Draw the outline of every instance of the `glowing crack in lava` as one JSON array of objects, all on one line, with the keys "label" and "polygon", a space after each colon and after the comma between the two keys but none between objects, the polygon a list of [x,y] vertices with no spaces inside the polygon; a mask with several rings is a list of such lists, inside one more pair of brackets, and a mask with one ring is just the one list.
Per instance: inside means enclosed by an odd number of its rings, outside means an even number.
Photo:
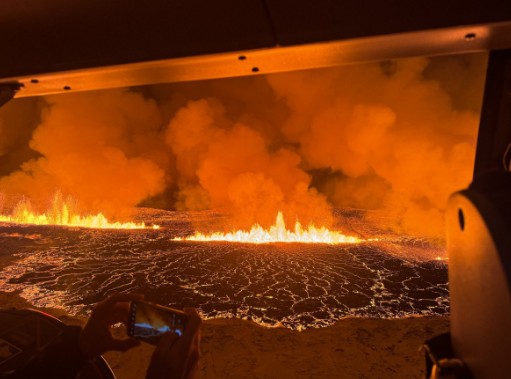
[{"label": "glowing crack in lava", "polygon": [[[2,257],[8,258],[0,271],[0,288],[6,292],[17,291],[34,306],[61,308],[74,315],[85,315],[99,296],[103,298],[114,292],[140,292],[173,308],[197,307],[205,318],[236,318],[253,320],[261,325],[299,330],[329,326],[346,317],[371,317],[386,318],[449,314],[449,301],[447,261],[435,259],[446,255],[445,247],[425,238],[407,237],[380,229],[365,217],[368,213],[374,218],[373,212],[333,209],[333,221],[346,226],[340,230],[356,230],[365,242],[357,244],[293,244],[279,243],[261,244],[218,242],[190,242],[168,243],[173,237],[193,234],[192,224],[209,225],[219,219],[217,211],[182,212],[136,208],[136,220],[163,225],[159,231],[141,230],[135,231],[76,228],[53,228],[0,224],[0,242]],[[377,234],[379,241],[364,243]]]},{"label": "glowing crack in lava", "polygon": [[[0,215],[0,223],[24,224],[33,225],[52,225],[99,229],[147,229],[146,223],[124,222],[111,222],[101,213],[93,215],[81,215],[73,211],[73,208],[69,201],[65,202],[60,194],[56,194],[53,199],[51,208],[45,213],[38,213],[33,211],[30,202],[26,201],[20,201],[15,207],[11,215]],[[152,229],[159,229],[159,225],[152,225]]]},{"label": "glowing crack in lava", "polygon": [[311,243],[334,244],[351,244],[363,242],[361,239],[351,236],[347,236],[339,232],[331,231],[324,227],[319,228],[312,225],[308,225],[307,229],[303,229],[299,221],[295,222],[294,231],[290,231],[286,227],[283,214],[278,212],[275,223],[268,229],[263,229],[260,225],[256,224],[248,231],[239,230],[228,233],[221,233],[217,232],[208,235],[197,232],[191,236],[180,238],[174,238],[175,241],[183,241],[181,240],[206,242],[207,241],[219,241],[260,244],[281,242],[288,243]]}]

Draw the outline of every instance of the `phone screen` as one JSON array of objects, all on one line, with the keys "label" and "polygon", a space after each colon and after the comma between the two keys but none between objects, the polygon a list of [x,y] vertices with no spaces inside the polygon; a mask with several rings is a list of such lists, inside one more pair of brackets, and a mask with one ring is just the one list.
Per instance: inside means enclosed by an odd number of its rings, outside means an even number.
[{"label": "phone screen", "polygon": [[183,335],[188,317],[184,312],[159,305],[141,301],[137,301],[131,303],[130,317],[128,331],[130,336],[152,344],[157,345],[162,335],[168,332],[172,332],[179,336]]}]

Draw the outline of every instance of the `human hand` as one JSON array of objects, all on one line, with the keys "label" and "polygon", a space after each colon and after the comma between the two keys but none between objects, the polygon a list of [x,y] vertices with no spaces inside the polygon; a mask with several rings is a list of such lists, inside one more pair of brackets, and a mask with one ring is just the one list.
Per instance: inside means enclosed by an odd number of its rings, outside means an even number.
[{"label": "human hand", "polygon": [[196,310],[188,308],[184,310],[189,317],[183,336],[179,337],[173,333],[169,332],[163,335],[153,355],[146,375],[146,379],[167,379],[171,378],[182,379],[186,379],[193,378],[198,367],[200,338],[200,327],[202,322],[200,317]]},{"label": "human hand", "polygon": [[80,348],[84,356],[90,359],[94,358],[110,350],[125,351],[130,349],[140,344],[140,342],[131,338],[120,340],[113,337],[111,333],[111,326],[120,322],[127,325],[129,314],[129,302],[139,300],[143,297],[142,295],[128,294],[123,294],[119,293],[111,296],[99,303],[95,306],[90,317],[80,335],[79,342]]}]

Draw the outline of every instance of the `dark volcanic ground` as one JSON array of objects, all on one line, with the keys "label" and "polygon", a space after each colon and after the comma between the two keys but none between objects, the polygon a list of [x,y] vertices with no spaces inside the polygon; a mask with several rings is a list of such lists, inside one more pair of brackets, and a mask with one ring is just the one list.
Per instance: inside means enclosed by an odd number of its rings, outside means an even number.
[{"label": "dark volcanic ground", "polygon": [[[396,317],[415,315],[443,315],[449,312],[446,264],[433,258],[445,253],[426,241],[393,237],[356,245],[280,244],[258,245],[219,243],[174,242],[171,238],[191,231],[191,222],[197,222],[197,214],[170,212],[143,211],[139,217],[157,222],[163,226],[160,230],[121,231],[77,229],[48,226],[25,226],[0,224],[0,256],[7,261],[0,275],[0,291],[17,290],[34,305],[61,307],[73,313],[88,311],[91,305],[113,292],[131,291],[145,294],[146,299],[179,308],[197,306],[205,317],[236,317],[253,320],[268,325],[282,325],[295,329],[326,326],[345,316]],[[351,221],[350,229],[365,237],[358,216],[344,214],[344,221]]]}]

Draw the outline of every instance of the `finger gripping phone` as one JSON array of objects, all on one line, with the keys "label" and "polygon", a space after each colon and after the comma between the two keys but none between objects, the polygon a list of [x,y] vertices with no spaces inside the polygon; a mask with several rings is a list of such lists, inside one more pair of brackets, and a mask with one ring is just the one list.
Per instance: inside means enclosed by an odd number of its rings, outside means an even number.
[{"label": "finger gripping phone", "polygon": [[168,332],[174,333],[178,336],[183,335],[189,316],[182,311],[143,301],[132,301],[130,307],[128,323],[128,335],[132,337],[157,346],[162,335]]}]

